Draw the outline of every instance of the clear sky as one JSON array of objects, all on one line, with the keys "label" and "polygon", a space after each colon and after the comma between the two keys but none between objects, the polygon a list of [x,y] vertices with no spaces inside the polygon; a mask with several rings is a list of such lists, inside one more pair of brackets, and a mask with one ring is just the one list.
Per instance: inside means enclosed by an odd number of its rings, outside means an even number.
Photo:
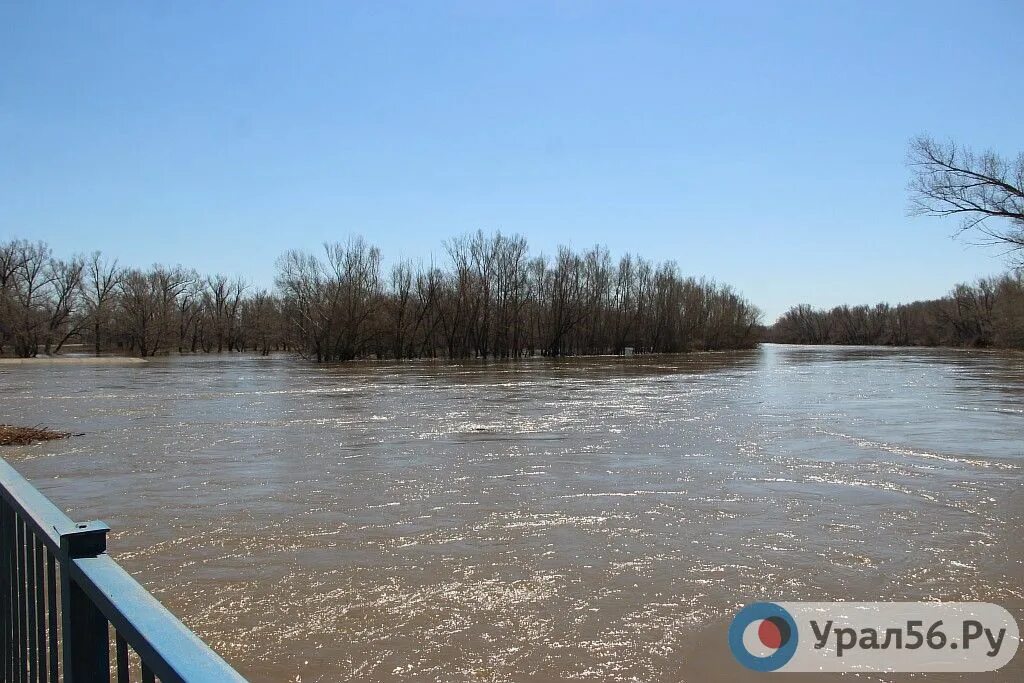
[{"label": "clear sky", "polygon": [[1019,0],[894,2],[407,2],[0,2],[0,238],[46,239],[60,255],[101,249],[127,264],[176,263],[272,284],[275,258],[287,248],[318,249],[321,242],[359,233],[382,248],[385,258],[443,256],[441,240],[479,228],[524,234],[536,252],[603,242],[616,256],[628,250],[659,260],[675,259],[683,271],[731,283],[766,311],[768,322],[792,304],[892,302],[939,296],[957,281],[1003,270],[998,253],[949,239],[955,225],[906,215],[907,139],[924,132],[1012,155],[1024,150],[1023,5]]}]

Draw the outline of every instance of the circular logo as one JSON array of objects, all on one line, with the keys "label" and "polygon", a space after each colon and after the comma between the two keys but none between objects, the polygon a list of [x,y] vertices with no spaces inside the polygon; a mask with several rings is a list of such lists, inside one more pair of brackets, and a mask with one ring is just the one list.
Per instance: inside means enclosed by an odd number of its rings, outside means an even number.
[{"label": "circular logo", "polygon": [[774,671],[785,665],[794,656],[797,645],[797,626],[791,615],[782,607],[774,603],[754,603],[743,608],[734,618],[730,626],[728,638],[730,647],[735,658],[747,668],[762,672]]}]

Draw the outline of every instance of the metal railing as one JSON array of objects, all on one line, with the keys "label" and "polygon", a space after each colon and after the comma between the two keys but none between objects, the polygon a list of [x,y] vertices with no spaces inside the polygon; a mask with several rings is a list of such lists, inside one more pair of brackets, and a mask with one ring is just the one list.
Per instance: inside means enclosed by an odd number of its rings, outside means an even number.
[{"label": "metal railing", "polygon": [[0,681],[23,683],[89,683],[114,680],[128,683],[136,655],[140,665],[137,680],[147,683],[158,680],[164,683],[225,683],[246,681],[106,554],[107,525],[100,522],[75,523],[8,464],[0,458],[0,661]]}]

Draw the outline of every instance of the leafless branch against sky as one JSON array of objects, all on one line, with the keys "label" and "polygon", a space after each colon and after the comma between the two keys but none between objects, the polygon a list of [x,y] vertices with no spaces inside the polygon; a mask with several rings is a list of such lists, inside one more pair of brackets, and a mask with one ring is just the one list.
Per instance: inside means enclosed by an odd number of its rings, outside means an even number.
[{"label": "leafless branch against sky", "polygon": [[977,154],[969,148],[953,142],[940,143],[927,136],[918,136],[911,141],[907,160],[913,174],[909,187],[912,214],[940,217],[953,217],[959,219],[959,233],[977,236],[986,244],[1005,245],[1013,263],[1020,265],[1024,246],[1024,151],[1013,160],[1009,160],[992,151]]}]

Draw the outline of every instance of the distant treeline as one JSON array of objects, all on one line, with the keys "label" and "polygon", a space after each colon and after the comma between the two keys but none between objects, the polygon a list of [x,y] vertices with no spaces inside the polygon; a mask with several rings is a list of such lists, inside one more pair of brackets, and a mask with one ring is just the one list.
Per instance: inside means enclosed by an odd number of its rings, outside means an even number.
[{"label": "distant treeline", "polygon": [[959,284],[944,298],[892,306],[884,303],[873,306],[841,306],[828,310],[815,309],[808,305],[796,306],[785,313],[766,333],[767,340],[783,343],[922,346],[948,346],[1024,348],[1024,274],[1019,270],[999,277],[979,279],[975,284]]},{"label": "distant treeline", "polygon": [[599,246],[579,253],[561,246],[552,257],[530,255],[524,237],[480,232],[444,242],[446,261],[443,267],[402,260],[383,273],[380,251],[360,238],[326,245],[321,255],[291,250],[278,259],[275,290],[252,289],[243,279],[201,274],[181,266],[155,265],[147,269],[124,268],[97,252],[88,257],[56,258],[47,244],[16,239],[0,244],[0,353],[24,357],[56,353],[71,343],[84,344],[94,353],[113,352],[147,356],[170,352],[292,351],[319,362],[367,358],[506,358],[523,356],[661,352],[746,348],[758,343],[760,311],[726,285],[682,276],[673,262],[658,264],[627,254],[614,263],[607,249]]}]

